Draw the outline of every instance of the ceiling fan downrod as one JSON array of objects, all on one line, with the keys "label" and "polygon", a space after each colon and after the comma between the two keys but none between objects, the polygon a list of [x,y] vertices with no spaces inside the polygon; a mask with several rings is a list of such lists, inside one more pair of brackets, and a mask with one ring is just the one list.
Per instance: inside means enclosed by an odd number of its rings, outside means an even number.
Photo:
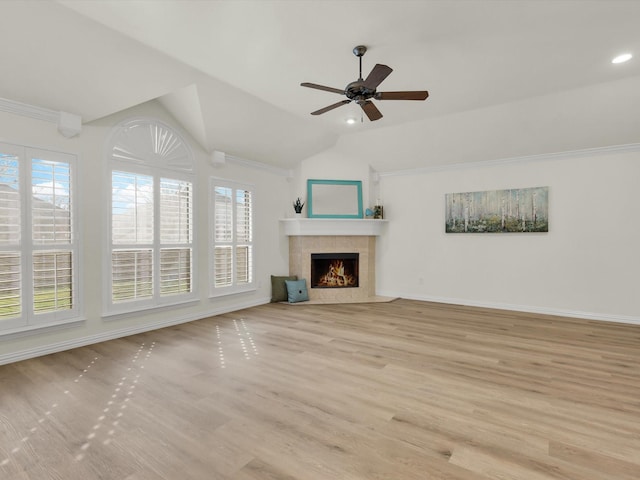
[{"label": "ceiling fan downrod", "polygon": [[359,76],[358,81],[362,81],[363,80],[362,75],[362,58],[364,54],[365,54],[367,50],[367,46],[359,45],[361,46],[356,46],[353,50],[354,55],[358,57],[359,59]]}]

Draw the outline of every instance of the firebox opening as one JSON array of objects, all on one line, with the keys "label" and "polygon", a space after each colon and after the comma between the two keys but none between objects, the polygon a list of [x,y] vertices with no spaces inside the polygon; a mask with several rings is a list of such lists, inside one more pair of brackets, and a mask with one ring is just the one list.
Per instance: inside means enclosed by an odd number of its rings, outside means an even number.
[{"label": "firebox opening", "polygon": [[321,254],[311,254],[311,288],[355,288],[359,286],[359,253],[325,253]]}]

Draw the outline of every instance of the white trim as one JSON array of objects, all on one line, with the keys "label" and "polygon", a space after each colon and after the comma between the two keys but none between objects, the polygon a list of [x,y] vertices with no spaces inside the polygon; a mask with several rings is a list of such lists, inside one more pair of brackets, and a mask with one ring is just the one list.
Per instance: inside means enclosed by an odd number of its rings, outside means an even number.
[{"label": "white trim", "polygon": [[67,138],[70,138],[80,133],[82,129],[82,120],[81,116],[71,113],[62,111],[57,111],[3,98],[0,98],[0,111],[4,111],[8,113],[27,117],[46,122],[57,124],[59,133]]},{"label": "white trim", "polygon": [[133,326],[78,338],[46,345],[39,347],[29,348],[21,351],[0,355],[0,365],[21,361],[36,357],[50,354],[129,336],[189,322],[205,319],[214,316],[225,314],[244,309],[266,304],[270,302],[269,298],[262,297],[251,302],[245,302],[222,308],[215,308],[205,313],[192,314],[151,323]]},{"label": "white trim", "polygon": [[[111,128],[103,147],[103,154],[106,161],[106,164],[114,168],[135,168],[136,165],[143,166],[154,172],[162,171],[177,172],[189,175],[195,175],[194,161],[195,156],[190,144],[186,139],[186,135],[179,129],[155,117],[139,116],[135,116],[124,119]],[[121,133],[132,126],[143,126],[141,125],[161,127],[174,134],[181,143],[185,150],[185,154],[188,159],[189,166],[173,166],[165,162],[165,158],[158,154],[154,159],[130,160],[125,160],[113,157],[113,150]],[[160,166],[156,160],[160,157],[163,162]],[[133,148],[132,144],[127,147]]]},{"label": "white trim", "polygon": [[3,98],[0,98],[0,111],[4,111],[10,113],[52,123],[57,123],[59,119],[59,112],[49,109],[31,105]]},{"label": "white trim", "polygon": [[[106,321],[117,320],[125,318],[128,318],[142,314],[151,313],[154,311],[164,310],[163,311],[174,308],[180,308],[199,304],[200,298],[193,298],[189,297],[177,302],[168,303],[160,305],[148,302],[143,305],[136,305],[135,309],[128,308],[126,309],[115,309],[101,312],[102,319]],[[128,303],[134,303],[137,301],[134,300]]]},{"label": "white trim", "polygon": [[14,339],[31,335],[37,335],[49,333],[60,330],[75,327],[86,322],[86,318],[82,317],[83,318],[73,318],[45,324],[36,324],[10,329],[0,332],[0,342],[10,341]]},{"label": "white trim", "polygon": [[280,219],[280,224],[285,235],[288,236],[381,236],[389,220],[375,219],[334,219],[312,218],[292,218],[290,219]]},{"label": "white trim", "polygon": [[640,317],[579,311],[522,305],[506,304],[490,302],[486,302],[455,298],[430,296],[431,295],[409,295],[401,293],[384,291],[382,292],[377,292],[377,295],[384,296],[404,298],[412,300],[450,304],[511,311],[576,318],[588,320],[611,322],[640,325]]},{"label": "white trim", "polygon": [[255,286],[256,282],[255,281],[245,286],[238,286],[218,287],[215,291],[210,293],[208,298],[213,299],[235,295],[239,295],[254,292],[259,289]]},{"label": "white trim", "polygon": [[462,163],[424,167],[394,171],[380,172],[378,177],[407,176],[430,173],[490,167],[514,164],[519,164],[570,158],[608,154],[612,154],[634,152],[640,152],[640,143],[617,145],[559,152],[516,157],[476,162]]}]

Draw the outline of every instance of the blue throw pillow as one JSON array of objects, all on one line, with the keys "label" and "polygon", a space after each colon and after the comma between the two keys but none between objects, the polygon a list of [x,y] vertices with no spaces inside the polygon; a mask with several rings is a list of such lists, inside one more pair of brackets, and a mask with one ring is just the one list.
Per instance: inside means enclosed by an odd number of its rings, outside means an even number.
[{"label": "blue throw pillow", "polygon": [[288,300],[289,303],[295,303],[309,300],[307,288],[305,279],[298,280],[286,280],[285,283],[287,288]]}]

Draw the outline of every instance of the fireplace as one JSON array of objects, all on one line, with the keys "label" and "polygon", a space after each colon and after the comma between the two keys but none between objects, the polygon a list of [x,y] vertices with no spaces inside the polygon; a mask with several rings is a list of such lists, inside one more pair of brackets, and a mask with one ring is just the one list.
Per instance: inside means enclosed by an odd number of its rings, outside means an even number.
[{"label": "fireplace", "polygon": [[359,287],[359,253],[311,253],[311,280],[310,284],[311,288],[355,288]]},{"label": "fireplace", "polygon": [[[310,301],[318,303],[353,303],[367,301],[375,296],[375,249],[376,237],[372,235],[345,235],[341,236],[323,235],[290,235],[289,240],[289,274],[306,279]],[[358,275],[357,287],[349,288],[339,287],[335,288],[319,287],[312,288],[314,282],[311,270],[312,266],[311,255],[323,255],[325,260],[329,258],[337,259],[344,252],[351,252],[357,255],[357,270],[351,273]],[[317,219],[312,225],[323,224],[322,219]],[[360,222],[368,222],[365,220],[356,220]],[[304,219],[310,222],[312,219]],[[314,276],[317,270],[314,268]]]}]

